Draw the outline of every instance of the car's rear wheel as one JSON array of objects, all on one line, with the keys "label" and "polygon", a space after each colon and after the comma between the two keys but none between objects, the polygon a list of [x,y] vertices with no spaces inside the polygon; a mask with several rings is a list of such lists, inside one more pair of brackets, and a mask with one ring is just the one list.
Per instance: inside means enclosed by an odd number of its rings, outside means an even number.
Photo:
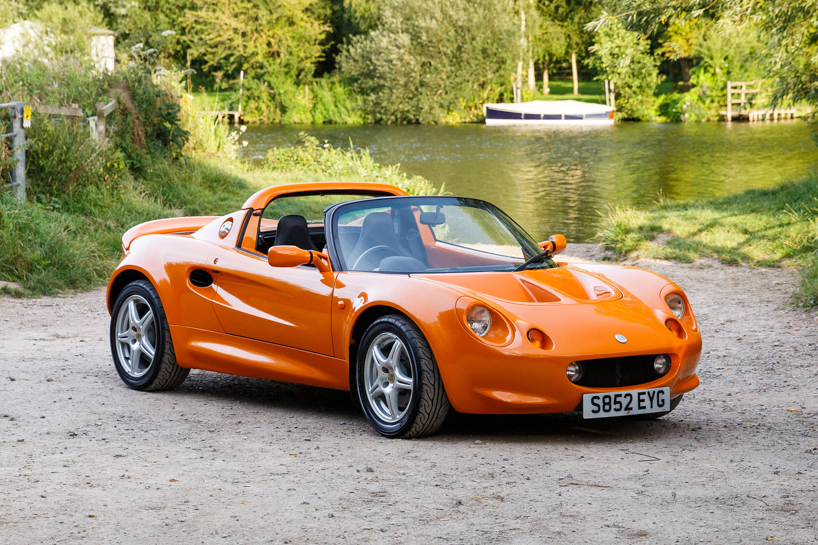
[{"label": "car's rear wheel", "polygon": [[367,330],[363,336],[357,356],[356,369],[356,385],[359,402],[370,424],[381,434],[387,437],[421,437],[434,433],[444,421],[450,405],[434,356],[424,336],[413,322],[401,315],[389,315],[376,320]]},{"label": "car's rear wheel", "polygon": [[110,332],[111,349],[116,369],[120,377],[128,387],[138,390],[156,391],[172,389],[180,385],[188,377],[189,369],[183,368],[177,364],[171,338],[169,327],[161,301],[154,287],[147,280],[138,280],[127,285],[119,294],[113,308]]}]

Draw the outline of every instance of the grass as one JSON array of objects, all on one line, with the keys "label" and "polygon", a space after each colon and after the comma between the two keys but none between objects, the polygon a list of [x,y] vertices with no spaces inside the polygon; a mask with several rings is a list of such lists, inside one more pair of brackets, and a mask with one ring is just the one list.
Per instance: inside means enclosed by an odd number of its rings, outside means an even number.
[{"label": "grass", "polygon": [[594,80],[579,80],[578,85],[579,95],[573,95],[573,82],[570,80],[550,80],[549,85],[550,93],[546,95],[542,95],[542,80],[537,80],[537,90],[530,94],[524,84],[524,100],[573,100],[604,104],[605,102],[605,96],[603,82]]},{"label": "grass", "polygon": [[604,245],[621,256],[641,256],[689,262],[705,256],[714,257],[728,264],[742,264],[766,266],[791,266],[801,268],[802,283],[795,297],[797,304],[810,307],[818,304],[818,172],[803,179],[769,189],[748,191],[726,197],[675,202],[662,199],[648,210],[619,207],[610,209],[598,236]]},{"label": "grass", "polygon": [[17,296],[41,296],[94,288],[107,282],[121,255],[121,236],[129,227],[145,221],[182,215],[222,215],[238,209],[251,194],[261,188],[275,185],[313,181],[355,180],[378,181],[399,185],[411,193],[433,192],[432,184],[420,177],[408,177],[397,168],[376,164],[365,150],[348,151],[322,146],[308,139],[302,147],[290,148],[272,154],[262,166],[255,166],[232,157],[212,156],[202,152],[191,153],[178,160],[156,159],[136,174],[127,173],[115,185],[102,184],[85,188],[62,200],[57,208],[30,201],[20,206],[10,192],[0,192],[0,280],[18,283],[21,289],[3,287],[1,292]]}]

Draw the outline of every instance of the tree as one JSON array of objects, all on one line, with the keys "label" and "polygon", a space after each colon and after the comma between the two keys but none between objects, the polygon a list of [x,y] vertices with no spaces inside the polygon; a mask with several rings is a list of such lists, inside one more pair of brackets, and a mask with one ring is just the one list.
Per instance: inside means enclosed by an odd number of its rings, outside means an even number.
[{"label": "tree", "polygon": [[563,53],[553,55],[552,59],[565,54],[564,52],[570,52],[574,95],[578,95],[578,69],[577,65],[578,55],[587,50],[590,43],[591,33],[585,29],[586,25],[596,17],[599,10],[597,0],[539,0],[539,5],[543,20],[547,21],[548,32],[540,35],[551,38],[554,53],[558,53],[564,43]]},{"label": "tree", "polygon": [[192,57],[201,61],[204,69],[236,74],[241,68],[251,73],[278,72],[300,80],[312,76],[316,61],[321,60],[324,46],[322,42],[329,27],[325,22],[324,5],[317,0],[192,0],[194,8],[187,11],[181,22],[185,31],[184,40],[189,45]]},{"label": "tree", "polygon": [[658,73],[658,61],[650,50],[650,43],[635,32],[626,30],[621,22],[612,22],[599,30],[595,36],[595,45],[591,47],[592,56],[590,62],[599,72],[598,79],[607,79],[613,82],[616,95],[617,116],[621,118],[648,120],[654,117],[655,104],[654,91],[661,80]]},{"label": "tree", "polygon": [[789,99],[818,105],[818,0],[766,0],[762,2],[749,2],[745,0],[681,0],[670,2],[663,0],[615,0],[607,4],[600,17],[589,25],[590,30],[599,29],[617,20],[630,29],[635,29],[647,35],[653,34],[668,21],[686,22],[706,15],[721,22],[727,22],[730,28],[749,25],[759,30],[759,39],[765,44],[768,60],[764,71],[766,77],[774,81],[774,101]]},{"label": "tree", "polygon": [[341,74],[363,98],[366,111],[372,120],[390,123],[438,122],[480,118],[483,103],[497,100],[507,85],[519,44],[519,28],[512,16],[513,10],[511,0],[393,0],[382,8],[377,28],[364,35],[352,37],[339,56]]}]

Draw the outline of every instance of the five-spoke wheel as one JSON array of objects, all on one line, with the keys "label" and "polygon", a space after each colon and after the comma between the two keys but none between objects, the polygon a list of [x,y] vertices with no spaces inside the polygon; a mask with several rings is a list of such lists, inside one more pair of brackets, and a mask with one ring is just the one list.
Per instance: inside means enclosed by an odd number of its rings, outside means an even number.
[{"label": "five-spoke wheel", "polygon": [[137,293],[127,298],[120,307],[116,320],[117,357],[123,364],[123,370],[133,379],[138,379],[147,373],[155,357],[155,347],[157,336],[154,315],[146,299]]},{"label": "five-spoke wheel", "polygon": [[418,437],[432,434],[443,423],[450,406],[436,362],[426,339],[414,323],[403,315],[387,315],[373,322],[363,335],[357,357],[355,379],[358,399],[369,422],[378,432],[387,437]]},{"label": "five-spoke wheel", "polygon": [[123,381],[131,388],[139,390],[164,390],[174,388],[182,383],[189,373],[189,369],[180,367],[176,362],[169,327],[160,298],[152,285],[146,280],[137,280],[127,285],[118,295],[113,308],[110,333],[112,354],[117,371]]}]

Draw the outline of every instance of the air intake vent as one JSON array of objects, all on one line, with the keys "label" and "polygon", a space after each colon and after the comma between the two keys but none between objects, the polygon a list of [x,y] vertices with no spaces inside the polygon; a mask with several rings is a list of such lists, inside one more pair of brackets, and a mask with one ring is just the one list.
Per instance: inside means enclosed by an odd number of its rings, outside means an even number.
[{"label": "air intake vent", "polygon": [[206,271],[197,269],[191,272],[190,277],[190,281],[194,286],[203,288],[212,285],[213,281],[213,277]]}]

